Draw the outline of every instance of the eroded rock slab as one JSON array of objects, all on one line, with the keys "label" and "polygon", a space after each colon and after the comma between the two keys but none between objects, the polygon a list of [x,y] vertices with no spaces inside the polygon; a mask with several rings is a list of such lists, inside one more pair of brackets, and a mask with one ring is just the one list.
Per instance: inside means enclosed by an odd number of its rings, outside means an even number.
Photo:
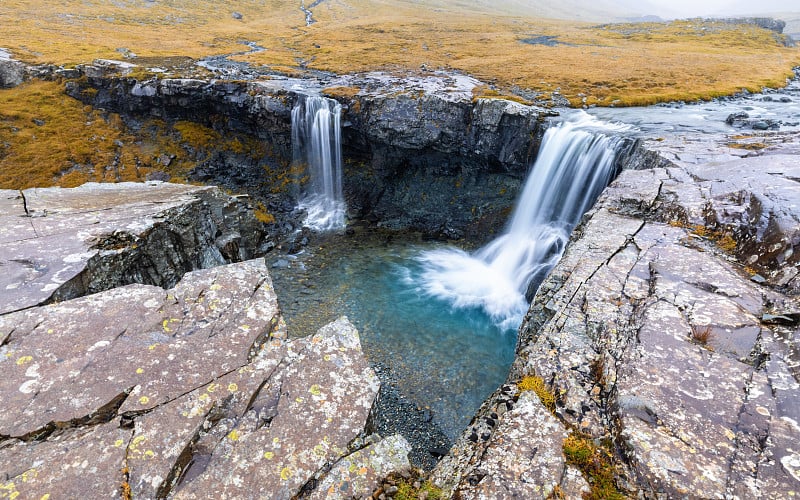
[{"label": "eroded rock slab", "polygon": [[[800,494],[797,444],[800,440],[800,376],[797,340],[798,330],[797,257],[800,229],[800,164],[794,155],[771,154],[716,163],[679,162],[648,170],[622,172],[576,231],[571,246],[539,290],[520,332],[517,356],[506,388],[526,376],[540,376],[555,401],[554,410],[532,418],[536,411],[498,411],[499,405],[486,403],[474,421],[496,416],[493,426],[472,426],[434,473],[434,480],[448,489],[484,498],[503,497],[520,487],[520,478],[508,476],[526,454],[514,429],[533,428],[552,419],[562,431],[579,432],[605,447],[616,470],[617,488],[631,495],[644,497],[761,498],[793,498]],[[529,432],[527,449],[560,448],[559,435]],[[498,471],[494,450],[504,450],[509,466]],[[547,463],[559,464],[558,449]],[[493,395],[497,403],[503,390]]]},{"label": "eroded rock slab", "polygon": [[322,328],[315,336],[288,342],[272,286],[263,259],[190,272],[172,289],[135,284],[83,297],[0,316],[3,344],[0,350],[0,395],[5,409],[0,417],[0,486],[25,498],[40,498],[46,494],[80,497],[91,492],[103,496],[206,498],[290,498],[304,489],[310,494],[319,480],[343,478],[342,472],[327,474],[345,457],[363,473],[360,482],[352,482],[353,492],[369,496],[376,476],[407,466],[408,445],[396,438],[374,444],[375,439],[365,440],[367,421],[380,384],[364,358],[356,329],[344,317]]},{"label": "eroded rock slab", "polygon": [[186,271],[249,259],[253,256],[262,234],[245,201],[221,193],[217,188],[158,183],[134,183],[102,184],[90,183],[74,189],[34,188],[23,191],[0,190],[0,314],[41,304],[51,300],[64,300],[132,283],[141,283],[172,287]]}]

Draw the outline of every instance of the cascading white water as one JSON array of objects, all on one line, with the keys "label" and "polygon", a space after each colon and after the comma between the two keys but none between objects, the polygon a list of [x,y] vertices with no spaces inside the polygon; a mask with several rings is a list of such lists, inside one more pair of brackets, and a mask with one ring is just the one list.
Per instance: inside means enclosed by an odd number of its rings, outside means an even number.
[{"label": "cascading white water", "polygon": [[602,123],[582,112],[577,118],[548,129],[544,136],[538,157],[529,175],[508,227],[503,234],[472,255],[458,249],[450,248],[423,252],[418,258],[423,266],[420,286],[426,294],[449,301],[455,308],[482,308],[498,326],[504,329],[516,329],[528,308],[525,295],[532,282],[541,281],[562,255],[572,230],[612,178],[619,139],[605,134],[627,130],[626,126]]},{"label": "cascading white water", "polygon": [[307,214],[304,225],[321,232],[345,227],[345,216],[346,208],[343,196],[342,185],[341,127],[340,122],[341,106],[337,101],[319,96],[302,96],[292,110],[292,134],[293,160],[295,165],[305,165],[309,176],[307,191],[301,199],[299,205]]}]

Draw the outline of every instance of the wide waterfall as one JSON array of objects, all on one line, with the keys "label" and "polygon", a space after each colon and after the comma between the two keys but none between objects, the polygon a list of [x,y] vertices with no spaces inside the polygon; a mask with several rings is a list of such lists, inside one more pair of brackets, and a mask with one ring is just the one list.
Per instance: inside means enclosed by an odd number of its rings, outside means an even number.
[{"label": "wide waterfall", "polygon": [[628,127],[603,123],[582,112],[577,118],[548,129],[544,136],[538,157],[529,175],[510,222],[503,234],[473,254],[452,248],[425,251],[418,257],[424,269],[418,284],[426,294],[442,299],[461,309],[482,308],[501,329],[514,329],[518,327],[528,307],[526,296],[530,287],[536,287],[561,257],[572,230],[612,178],[617,148],[620,140],[607,134],[623,131]]},{"label": "wide waterfall", "polygon": [[307,188],[298,206],[308,213],[304,225],[319,231],[335,230],[344,227],[346,207],[343,196],[342,183],[341,128],[340,122],[341,106],[337,101],[319,96],[302,96],[292,110],[292,141],[294,165],[304,165],[308,174]]}]

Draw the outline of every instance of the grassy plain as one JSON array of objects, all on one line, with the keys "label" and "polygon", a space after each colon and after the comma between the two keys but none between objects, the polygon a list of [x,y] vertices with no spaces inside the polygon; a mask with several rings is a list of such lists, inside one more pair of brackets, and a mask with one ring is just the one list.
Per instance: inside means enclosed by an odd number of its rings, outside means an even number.
[{"label": "grassy plain", "polygon": [[[238,57],[282,72],[316,69],[341,73],[372,70],[417,71],[421,68],[457,70],[477,77],[504,90],[519,89],[549,94],[557,90],[573,104],[626,105],[708,98],[741,90],[782,85],[793,66],[800,65],[800,49],[785,47],[776,34],[753,27],[682,21],[665,24],[602,25],[534,17],[535,5],[525,9],[523,15],[512,15],[514,2],[500,0],[491,4],[477,0],[461,2],[398,0],[325,0],[313,7],[314,23],[307,27],[299,1],[265,0],[64,0],[4,0],[0,5],[0,26],[4,26],[1,44],[26,61],[72,65],[98,58],[120,58],[128,51],[141,57],[187,56],[194,58],[247,51],[241,41],[254,41],[268,50]],[[524,43],[541,35],[557,37],[553,46]]]},{"label": "grassy plain", "polygon": [[[800,65],[800,49],[786,47],[777,34],[750,26],[733,26],[695,20],[645,24],[603,24],[537,18],[539,2],[466,0],[453,2],[441,0],[325,0],[313,7],[314,23],[308,26],[298,0],[1,0],[0,5],[0,46],[26,62],[71,66],[100,58],[129,59],[145,66],[174,62],[179,72],[192,65],[189,58],[240,53],[235,57],[278,72],[298,74],[311,69],[342,73],[379,70],[403,73],[443,69],[471,74],[487,83],[476,89],[475,96],[503,96],[523,102],[538,93],[547,98],[558,92],[573,105],[643,105],[662,101],[703,99],[748,89],[783,85],[793,66]],[[211,143],[238,153],[243,143],[225,138],[196,124],[169,124],[153,120],[137,130],[129,130],[117,115],[91,109],[64,95],[61,83],[33,81],[11,90],[0,90],[0,189],[50,185],[74,186],[87,181],[143,180],[149,172],[160,169],[181,180]],[[244,55],[244,40],[264,46],[266,51]],[[551,45],[530,43],[550,36]],[[329,91],[348,92],[344,87]]]}]

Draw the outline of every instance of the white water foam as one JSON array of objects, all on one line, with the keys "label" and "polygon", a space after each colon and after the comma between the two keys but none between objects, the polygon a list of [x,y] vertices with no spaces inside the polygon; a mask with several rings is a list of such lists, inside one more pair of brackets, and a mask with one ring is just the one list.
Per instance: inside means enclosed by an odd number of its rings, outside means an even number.
[{"label": "white water foam", "polygon": [[503,234],[473,254],[451,248],[423,252],[418,258],[424,269],[417,284],[425,294],[447,301],[455,308],[479,308],[484,310],[500,328],[505,330],[518,328],[528,307],[525,296],[531,286],[537,286],[560,258],[567,244],[571,231],[610,181],[613,174],[617,147],[620,141],[609,134],[626,131],[628,126],[606,124],[582,112],[574,119],[548,129],[544,136],[539,154],[526,182],[509,225]]},{"label": "white water foam", "polygon": [[299,208],[305,210],[307,215],[304,225],[318,231],[326,231],[340,229],[345,226],[346,207],[343,196],[342,183],[341,128],[340,122],[341,106],[337,101],[319,96],[303,96],[292,110],[292,138],[294,162],[306,166],[309,177],[308,191],[299,202]]}]

